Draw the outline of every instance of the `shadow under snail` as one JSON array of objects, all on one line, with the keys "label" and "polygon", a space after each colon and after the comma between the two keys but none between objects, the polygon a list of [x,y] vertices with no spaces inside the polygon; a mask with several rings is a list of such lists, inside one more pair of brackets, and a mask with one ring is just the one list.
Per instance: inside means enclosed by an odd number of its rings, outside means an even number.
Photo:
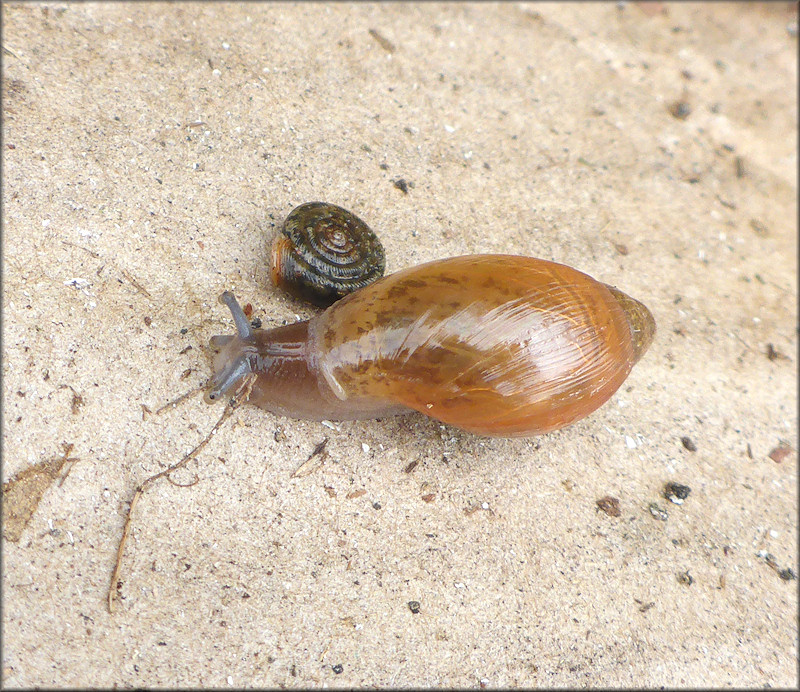
[{"label": "shadow under snail", "polygon": [[652,342],[657,328],[651,312],[639,301],[568,266],[536,258],[508,255],[469,255],[430,262],[394,273],[351,293],[310,320],[266,330],[252,328],[233,294],[227,291],[219,298],[232,312],[237,334],[211,337],[215,370],[205,397],[209,403],[237,391],[246,377],[252,375],[246,401],[274,413],[311,420],[337,420],[374,418],[414,410],[464,430],[481,435],[512,437],[540,434],[569,425],[593,412],[613,395]]}]

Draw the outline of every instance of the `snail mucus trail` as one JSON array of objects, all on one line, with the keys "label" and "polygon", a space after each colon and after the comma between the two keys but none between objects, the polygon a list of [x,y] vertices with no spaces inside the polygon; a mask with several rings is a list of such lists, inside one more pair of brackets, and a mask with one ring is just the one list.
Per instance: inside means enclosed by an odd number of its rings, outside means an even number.
[{"label": "snail mucus trail", "polygon": [[[613,395],[652,342],[656,328],[652,313],[637,300],[570,267],[545,260],[515,255],[472,255],[434,261],[379,278],[349,294],[312,319],[268,330],[252,329],[232,293],[226,291],[220,299],[232,312],[237,334],[211,337],[215,368],[205,400],[213,402],[239,386],[244,376],[252,376],[247,402],[283,416],[315,420],[335,420],[373,418],[413,410],[475,434],[509,437],[535,435],[567,426],[594,411]],[[315,202],[297,208],[331,229],[350,213],[340,208]]]}]

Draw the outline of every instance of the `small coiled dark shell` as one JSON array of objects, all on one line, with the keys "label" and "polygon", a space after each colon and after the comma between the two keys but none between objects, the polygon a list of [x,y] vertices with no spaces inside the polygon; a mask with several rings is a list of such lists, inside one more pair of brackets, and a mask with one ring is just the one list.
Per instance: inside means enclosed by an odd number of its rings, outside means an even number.
[{"label": "small coiled dark shell", "polygon": [[323,202],[311,202],[300,205],[290,212],[272,245],[270,277],[275,285],[293,295],[322,307],[327,307],[346,295],[380,278],[385,271],[385,258],[383,246],[369,227],[355,215],[343,208]]}]

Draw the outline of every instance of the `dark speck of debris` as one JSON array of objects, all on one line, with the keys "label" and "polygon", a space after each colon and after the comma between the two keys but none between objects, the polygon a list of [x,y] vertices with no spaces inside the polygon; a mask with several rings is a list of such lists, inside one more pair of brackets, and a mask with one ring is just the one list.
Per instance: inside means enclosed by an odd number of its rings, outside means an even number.
[{"label": "dark speck of debris", "polygon": [[596,501],[597,507],[611,517],[617,517],[621,516],[621,511],[619,505],[619,499],[611,496],[606,496]]},{"label": "dark speck of debris", "polygon": [[420,612],[420,603],[417,601],[409,601],[408,606],[410,610],[413,614],[416,614]]},{"label": "dark speck of debris", "polygon": [[150,316],[146,316],[145,315],[144,320],[145,325],[149,327],[152,323],[152,319]]},{"label": "dark speck of debris", "polygon": [[317,444],[308,459],[309,460],[323,453],[325,450],[328,440],[328,438],[324,438],[321,442]]},{"label": "dark speck of debris", "polygon": [[697,451],[697,448],[694,442],[688,436],[684,436],[681,438],[681,442],[685,449],[691,452]]},{"label": "dark speck of debris", "polygon": [[381,505],[380,503],[376,501],[372,505],[375,510],[379,510],[381,509]]},{"label": "dark speck of debris", "polygon": [[677,578],[679,583],[687,586],[691,586],[694,581],[693,577],[690,575],[688,569],[687,571],[679,574]]},{"label": "dark speck of debris", "polygon": [[85,403],[85,402],[82,396],[78,394],[73,390],[73,395],[71,405],[71,410],[73,415],[77,415],[80,409]]},{"label": "dark speck of debris", "polygon": [[180,330],[180,334],[183,335],[187,334],[188,333],[188,329],[187,328],[183,328]]},{"label": "dark speck of debris", "polygon": [[655,503],[650,503],[648,508],[651,515],[656,519],[662,521],[667,521],[668,517],[667,511]]},{"label": "dark speck of debris", "polygon": [[664,497],[675,504],[683,504],[684,500],[688,497],[691,491],[691,488],[685,485],[672,482],[668,482],[664,488]]},{"label": "dark speck of debris", "polygon": [[766,351],[767,358],[771,361],[775,361],[778,357],[778,351],[774,347],[773,343],[768,343]]},{"label": "dark speck of debris", "polygon": [[757,555],[765,560],[767,565],[775,571],[782,580],[787,581],[795,580],[797,577],[792,568],[781,569],[778,564],[777,560],[774,555],[762,550],[757,553]]},{"label": "dark speck of debris", "polygon": [[766,354],[767,358],[771,361],[782,360],[790,360],[788,356],[777,350],[772,343],[768,343],[766,349]]},{"label": "dark speck of debris", "polygon": [[419,463],[419,460],[414,460],[408,464],[404,469],[404,472],[407,474],[412,472],[416,467]]},{"label": "dark speck of debris", "polygon": [[256,329],[260,329],[262,325],[262,321],[260,318],[256,318],[251,321],[252,328]]},{"label": "dark speck of debris", "polygon": [[668,106],[668,110],[673,117],[677,119],[684,120],[691,114],[692,110],[689,104],[684,101],[680,100],[674,102]]},{"label": "dark speck of debris", "polygon": [[392,181],[394,186],[398,189],[404,194],[408,194],[409,188],[413,188],[414,186],[413,182],[407,181],[402,178]]},{"label": "dark speck of debris", "polygon": [[395,53],[395,47],[393,43],[381,35],[377,30],[373,29],[369,29],[369,33],[376,41],[381,47],[389,53]]},{"label": "dark speck of debris", "polygon": [[337,664],[332,666],[332,669],[335,674],[341,674],[343,671],[343,667],[341,664]]},{"label": "dark speck of debris", "polygon": [[769,230],[762,222],[755,218],[752,218],[749,223],[750,226],[756,234],[762,237],[767,237],[769,234]]}]

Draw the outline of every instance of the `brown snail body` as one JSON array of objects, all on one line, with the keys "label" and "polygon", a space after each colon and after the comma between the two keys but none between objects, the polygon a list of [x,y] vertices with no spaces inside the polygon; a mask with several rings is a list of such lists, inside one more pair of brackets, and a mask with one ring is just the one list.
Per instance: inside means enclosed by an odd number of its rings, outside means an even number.
[{"label": "brown snail body", "polygon": [[291,294],[321,307],[327,307],[344,296],[365,286],[381,277],[385,269],[385,255],[382,245],[374,232],[363,221],[350,211],[332,204],[320,202],[309,202],[298,206],[290,212],[272,244],[270,275],[273,284]]},{"label": "brown snail body", "polygon": [[411,409],[476,434],[508,437],[534,435],[561,428],[591,413],[611,397],[652,342],[656,322],[642,303],[568,266],[529,257],[505,255],[472,255],[430,262],[392,274],[348,296],[310,320],[268,330],[253,330],[232,294],[226,292],[222,298],[234,314],[238,335],[212,337],[211,345],[218,352],[207,400],[213,401],[236,389],[247,374],[256,374],[247,401],[264,409],[297,418],[335,420],[378,417]]}]

